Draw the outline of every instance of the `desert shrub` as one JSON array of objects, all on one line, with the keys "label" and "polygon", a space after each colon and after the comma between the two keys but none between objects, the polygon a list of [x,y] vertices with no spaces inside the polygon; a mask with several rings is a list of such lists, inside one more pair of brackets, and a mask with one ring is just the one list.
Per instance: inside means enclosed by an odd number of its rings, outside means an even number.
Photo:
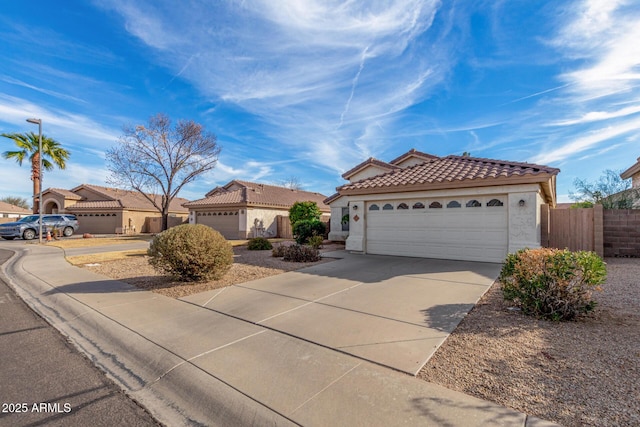
[{"label": "desert shrub", "polygon": [[266,238],[260,237],[255,237],[257,238],[253,238],[249,239],[247,247],[248,247],[248,250],[267,250],[272,249],[272,245]]},{"label": "desert shrub", "polygon": [[308,238],[308,244],[313,248],[317,249],[321,248],[324,238],[322,235],[315,235]]},{"label": "desert shrub", "polygon": [[319,220],[321,216],[321,212],[316,202],[310,201],[304,201],[300,202],[295,202],[289,210],[289,218],[292,228],[298,222],[304,220]]},{"label": "desert shrub", "polygon": [[284,261],[299,262],[314,262],[320,260],[320,255],[318,250],[309,246],[306,246],[297,244],[285,247],[284,256]]},{"label": "desert shrub", "polygon": [[284,257],[285,252],[287,247],[286,245],[278,245],[274,247],[272,251],[272,257]]},{"label": "desert shrub", "polygon": [[309,238],[316,236],[324,236],[326,232],[326,224],[316,219],[310,220],[301,220],[295,223],[293,227],[293,232],[295,239],[298,244],[304,244],[308,242]]},{"label": "desert shrub", "polygon": [[216,280],[222,277],[228,270],[233,262],[233,251],[231,246],[220,233],[207,226],[196,224],[183,224],[169,229],[155,236],[148,251],[149,262],[156,270],[179,278],[186,281],[193,281]]},{"label": "desert shrub", "polygon": [[595,308],[596,303],[592,298],[592,291],[599,290],[606,277],[606,265],[596,253],[583,251],[577,252],[566,250],[543,248],[534,250],[526,249],[508,255],[499,277],[504,298],[520,307],[524,313],[552,320],[570,320],[581,314],[589,312]]}]

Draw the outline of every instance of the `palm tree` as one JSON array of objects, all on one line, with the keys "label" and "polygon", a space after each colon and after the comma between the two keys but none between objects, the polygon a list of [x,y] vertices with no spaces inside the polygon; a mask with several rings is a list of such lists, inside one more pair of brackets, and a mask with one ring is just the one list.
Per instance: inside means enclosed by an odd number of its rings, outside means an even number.
[{"label": "palm tree", "polygon": [[[38,214],[39,210],[40,200],[36,204],[35,200],[40,191],[41,176],[41,172],[39,168],[39,135],[33,132],[21,134],[17,133],[7,134],[3,133],[1,136],[8,138],[14,141],[19,150],[15,151],[7,151],[2,154],[5,159],[15,159],[21,167],[23,162],[27,157],[31,163],[34,199],[33,212]],[[66,165],[66,160],[70,157],[70,152],[61,147],[60,143],[52,139],[42,135],[42,145],[43,153],[42,164],[44,169],[48,171],[52,170],[55,164],[61,169],[65,169]]]}]

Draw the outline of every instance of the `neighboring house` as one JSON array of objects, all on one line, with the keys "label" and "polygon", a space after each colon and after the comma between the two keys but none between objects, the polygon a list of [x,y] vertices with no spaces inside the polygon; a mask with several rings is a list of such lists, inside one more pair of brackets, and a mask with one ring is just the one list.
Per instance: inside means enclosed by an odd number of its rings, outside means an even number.
[{"label": "neighboring house", "polygon": [[[541,204],[556,205],[556,179],[559,169],[533,164],[460,156],[438,157],[412,150],[388,163],[373,159],[368,160],[342,175],[351,182],[337,188],[337,193],[324,201],[331,206],[331,231],[329,238],[333,240],[346,240],[346,250],[375,254],[495,262],[502,262],[507,254],[526,247],[541,247]],[[340,219],[348,213],[348,225],[341,227]]]},{"label": "neighboring house", "polygon": [[626,170],[620,174],[620,177],[625,180],[631,178],[632,182],[631,194],[634,199],[637,199],[633,203],[633,208],[640,208],[640,198],[638,197],[640,190],[640,156],[636,163]]},{"label": "neighboring house", "polygon": [[0,201],[0,218],[19,218],[31,214],[31,210],[26,209],[19,207],[15,205]]},{"label": "neighboring house", "polygon": [[[80,225],[78,233],[107,234],[133,232],[161,232],[161,215],[151,202],[138,192],[87,184],[83,184],[70,190],[51,188],[43,191],[43,199],[44,213],[71,213],[77,215]],[[180,206],[188,200],[181,198],[176,198],[171,202],[169,226],[177,225],[186,221],[188,214],[188,210]],[[159,201],[161,196],[153,195]]]},{"label": "neighboring house", "polygon": [[640,156],[636,163],[626,170],[620,174],[622,179],[627,179],[631,178],[632,182],[632,188],[636,188],[640,189]]},{"label": "neighboring house", "polygon": [[288,217],[288,211],[295,202],[311,201],[316,202],[321,211],[328,217],[329,207],[322,202],[327,196],[317,193],[291,189],[284,187],[234,180],[221,187],[217,187],[206,194],[205,198],[182,204],[189,209],[189,222],[193,224],[203,224],[211,227],[218,231],[227,239],[243,239],[251,237],[274,237],[278,234],[277,221],[277,215]]}]

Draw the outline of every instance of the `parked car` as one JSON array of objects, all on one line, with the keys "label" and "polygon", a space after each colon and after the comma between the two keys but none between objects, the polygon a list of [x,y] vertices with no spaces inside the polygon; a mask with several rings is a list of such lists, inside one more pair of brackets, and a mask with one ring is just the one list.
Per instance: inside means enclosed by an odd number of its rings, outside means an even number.
[{"label": "parked car", "polygon": [[[26,240],[34,239],[38,235],[39,227],[39,215],[28,215],[15,222],[0,224],[0,237],[7,240],[12,240],[16,238],[22,238]],[[62,236],[69,237],[79,228],[79,223],[75,215],[65,214],[44,214],[42,228],[44,234],[48,231],[52,232],[56,229]]]}]

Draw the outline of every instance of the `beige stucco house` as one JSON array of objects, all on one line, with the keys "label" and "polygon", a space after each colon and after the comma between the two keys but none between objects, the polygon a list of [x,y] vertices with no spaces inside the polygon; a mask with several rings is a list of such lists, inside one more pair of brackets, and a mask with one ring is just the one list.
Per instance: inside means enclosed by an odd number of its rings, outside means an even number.
[{"label": "beige stucco house", "polygon": [[31,211],[12,204],[0,201],[0,218],[20,218],[24,216],[28,215],[32,213]]},{"label": "beige stucco house", "polygon": [[[161,215],[151,202],[138,192],[86,184],[82,184],[70,190],[51,188],[43,191],[43,213],[71,213],[77,216],[80,226],[78,233],[105,234],[136,232],[161,232]],[[177,225],[187,221],[188,210],[181,205],[188,200],[181,198],[175,198],[170,207],[169,226]],[[157,194],[151,197],[161,198]]]},{"label": "beige stucco house", "polygon": [[[640,191],[640,156],[636,163],[626,170],[620,174],[622,179],[631,179],[632,183],[632,189],[633,193],[637,198]],[[636,199],[633,203],[633,207],[637,209],[640,208],[640,199]]]},{"label": "beige stucco house", "polygon": [[322,202],[327,197],[319,193],[296,190],[283,187],[238,180],[234,180],[221,187],[217,187],[206,194],[205,198],[182,204],[189,209],[189,222],[193,224],[203,224],[218,230],[226,239],[243,239],[251,237],[274,237],[278,234],[277,221],[278,216],[288,217],[288,211],[295,202],[315,201],[327,220],[330,208]]},{"label": "beige stucco house", "polygon": [[[439,157],[412,150],[387,163],[376,159],[369,159],[342,175],[350,182],[337,188],[337,193],[324,201],[331,206],[331,231],[329,238],[333,240],[346,240],[346,250],[375,254],[495,262],[502,262],[507,254],[526,247],[541,247],[541,204],[556,205],[556,179],[559,169],[533,164],[460,156]],[[348,225],[339,222],[348,213]]]},{"label": "beige stucco house", "polygon": [[636,163],[626,170],[620,174],[622,179],[627,179],[631,178],[632,182],[632,188],[636,188],[640,189],[640,156]]}]

